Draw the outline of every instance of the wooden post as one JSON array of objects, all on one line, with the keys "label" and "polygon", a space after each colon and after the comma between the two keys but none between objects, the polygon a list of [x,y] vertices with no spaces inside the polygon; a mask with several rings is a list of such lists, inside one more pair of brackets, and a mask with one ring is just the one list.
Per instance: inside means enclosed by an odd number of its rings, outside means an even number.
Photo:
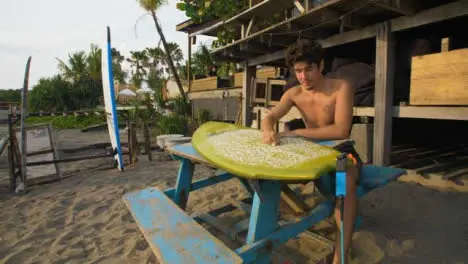
[{"label": "wooden post", "polygon": [[376,40],[376,62],[375,85],[375,110],[374,133],[373,158],[373,163],[376,165],[385,166],[390,164],[392,129],[392,113],[393,99],[394,63],[394,52],[395,42],[393,34],[391,31],[391,26],[389,22],[385,22],[377,25]]},{"label": "wooden post", "polygon": [[190,36],[188,38],[188,52],[187,69],[187,76],[188,88],[188,92],[191,92],[191,52],[192,40]]},{"label": "wooden post", "polygon": [[144,130],[145,146],[145,150],[148,157],[149,162],[150,161],[152,160],[151,143],[150,133],[150,129],[148,124],[144,124]]},{"label": "wooden post", "polygon": [[257,117],[256,115],[257,119],[257,129],[260,130],[261,130],[261,121],[262,123],[261,114],[261,109],[258,109],[257,112]]},{"label": "wooden post", "polygon": [[8,162],[9,170],[8,168],[9,173],[10,187],[10,191],[14,192],[16,188],[16,184],[15,165],[13,150],[13,147],[10,143],[7,148],[8,152]]},{"label": "wooden post", "polygon": [[138,161],[138,157],[140,153],[137,137],[136,130],[136,125],[133,121],[131,124],[129,133],[131,133],[130,139],[131,138],[129,145],[131,146],[131,155],[132,163],[136,163]]},{"label": "wooden post", "polygon": [[8,130],[9,134],[8,151],[8,161],[9,169],[10,185],[10,189],[13,193],[14,192],[16,188],[15,165],[15,161],[14,146],[12,143],[14,139],[13,134],[14,133],[12,129],[13,123],[12,115],[13,115],[12,108],[11,104],[9,108],[8,121]]},{"label": "wooden post", "polygon": [[242,106],[242,122],[244,126],[248,126],[250,127],[252,122],[251,103],[251,94],[253,87],[254,83],[254,79],[256,75],[256,67],[254,66],[247,66],[247,63],[245,63],[244,74],[243,78],[242,99],[243,97]]},{"label": "wooden post", "polygon": [[127,133],[128,150],[129,156],[129,164],[133,164],[133,156],[132,135],[132,130],[130,120],[130,114],[128,110],[126,111],[127,115],[126,125],[128,130]]},{"label": "wooden post", "polygon": [[446,52],[451,50],[453,48],[451,47],[452,41],[451,43],[450,38],[443,38],[441,42],[441,52]]}]

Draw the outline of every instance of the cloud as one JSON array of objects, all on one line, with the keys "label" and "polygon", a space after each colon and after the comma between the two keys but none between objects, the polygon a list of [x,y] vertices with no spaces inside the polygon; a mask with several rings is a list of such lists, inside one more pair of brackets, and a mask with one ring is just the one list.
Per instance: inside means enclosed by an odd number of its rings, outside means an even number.
[{"label": "cloud", "polygon": [[[0,31],[2,35],[0,42],[0,71],[3,75],[0,79],[0,89],[21,86],[24,72],[24,66],[28,56],[32,55],[30,86],[36,84],[39,78],[52,76],[58,73],[56,57],[66,59],[69,53],[83,50],[89,51],[91,42],[100,45],[105,42],[106,34],[106,26],[110,26],[112,37],[112,45],[121,51],[122,55],[129,56],[129,51],[142,49],[156,46],[160,38],[155,29],[154,24],[150,16],[145,16],[138,22],[136,38],[134,26],[137,20],[145,11],[139,6],[135,0],[92,0],[71,1],[57,0],[38,1],[34,0],[27,1],[7,0],[2,0],[2,8],[0,8]],[[183,52],[185,59],[188,54],[188,42],[186,33],[176,31],[176,25],[186,20],[185,14],[175,8],[175,1],[169,1],[157,13],[165,34],[167,41],[178,43]],[[192,46],[192,52],[195,52],[200,42],[211,42],[209,37],[197,37],[197,44]],[[128,68],[128,63],[125,64],[124,68]]]},{"label": "cloud", "polygon": [[16,44],[2,43],[0,41],[0,53],[5,53],[11,55],[30,55],[34,53],[39,52],[39,50],[31,46],[27,45]]}]

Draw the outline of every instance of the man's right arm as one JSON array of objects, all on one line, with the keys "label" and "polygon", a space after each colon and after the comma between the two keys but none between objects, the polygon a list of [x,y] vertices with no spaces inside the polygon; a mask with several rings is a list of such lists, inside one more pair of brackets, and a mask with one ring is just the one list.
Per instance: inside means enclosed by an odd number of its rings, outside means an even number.
[{"label": "man's right arm", "polygon": [[264,135],[264,139],[265,143],[270,144],[274,142],[270,142],[277,139],[273,139],[276,135],[274,128],[276,122],[278,121],[288,113],[293,106],[293,102],[291,98],[291,88],[286,93],[284,93],[280,100],[280,101],[262,121],[261,125],[261,129]]}]

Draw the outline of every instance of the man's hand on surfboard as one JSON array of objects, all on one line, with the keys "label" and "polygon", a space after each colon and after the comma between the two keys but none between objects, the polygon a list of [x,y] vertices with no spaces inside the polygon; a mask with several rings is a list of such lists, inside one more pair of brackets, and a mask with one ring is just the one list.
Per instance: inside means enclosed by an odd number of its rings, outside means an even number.
[{"label": "man's hand on surfboard", "polygon": [[270,145],[278,145],[279,143],[279,138],[277,133],[273,130],[264,130],[263,133],[262,140],[263,138],[263,143]]}]

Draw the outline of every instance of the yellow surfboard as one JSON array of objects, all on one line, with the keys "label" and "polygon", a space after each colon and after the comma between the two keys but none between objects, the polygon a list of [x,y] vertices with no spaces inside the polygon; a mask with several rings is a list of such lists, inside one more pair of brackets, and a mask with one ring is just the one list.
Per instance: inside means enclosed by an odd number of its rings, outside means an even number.
[{"label": "yellow surfboard", "polygon": [[340,154],[340,152],[330,147],[322,145],[300,137],[284,137],[280,138],[280,144],[276,146],[267,145],[262,142],[262,135],[260,130],[221,122],[207,122],[199,127],[194,133],[192,137],[192,144],[196,151],[207,160],[219,168],[238,176],[253,179],[300,180],[312,180],[334,170],[336,165],[336,159]]}]

